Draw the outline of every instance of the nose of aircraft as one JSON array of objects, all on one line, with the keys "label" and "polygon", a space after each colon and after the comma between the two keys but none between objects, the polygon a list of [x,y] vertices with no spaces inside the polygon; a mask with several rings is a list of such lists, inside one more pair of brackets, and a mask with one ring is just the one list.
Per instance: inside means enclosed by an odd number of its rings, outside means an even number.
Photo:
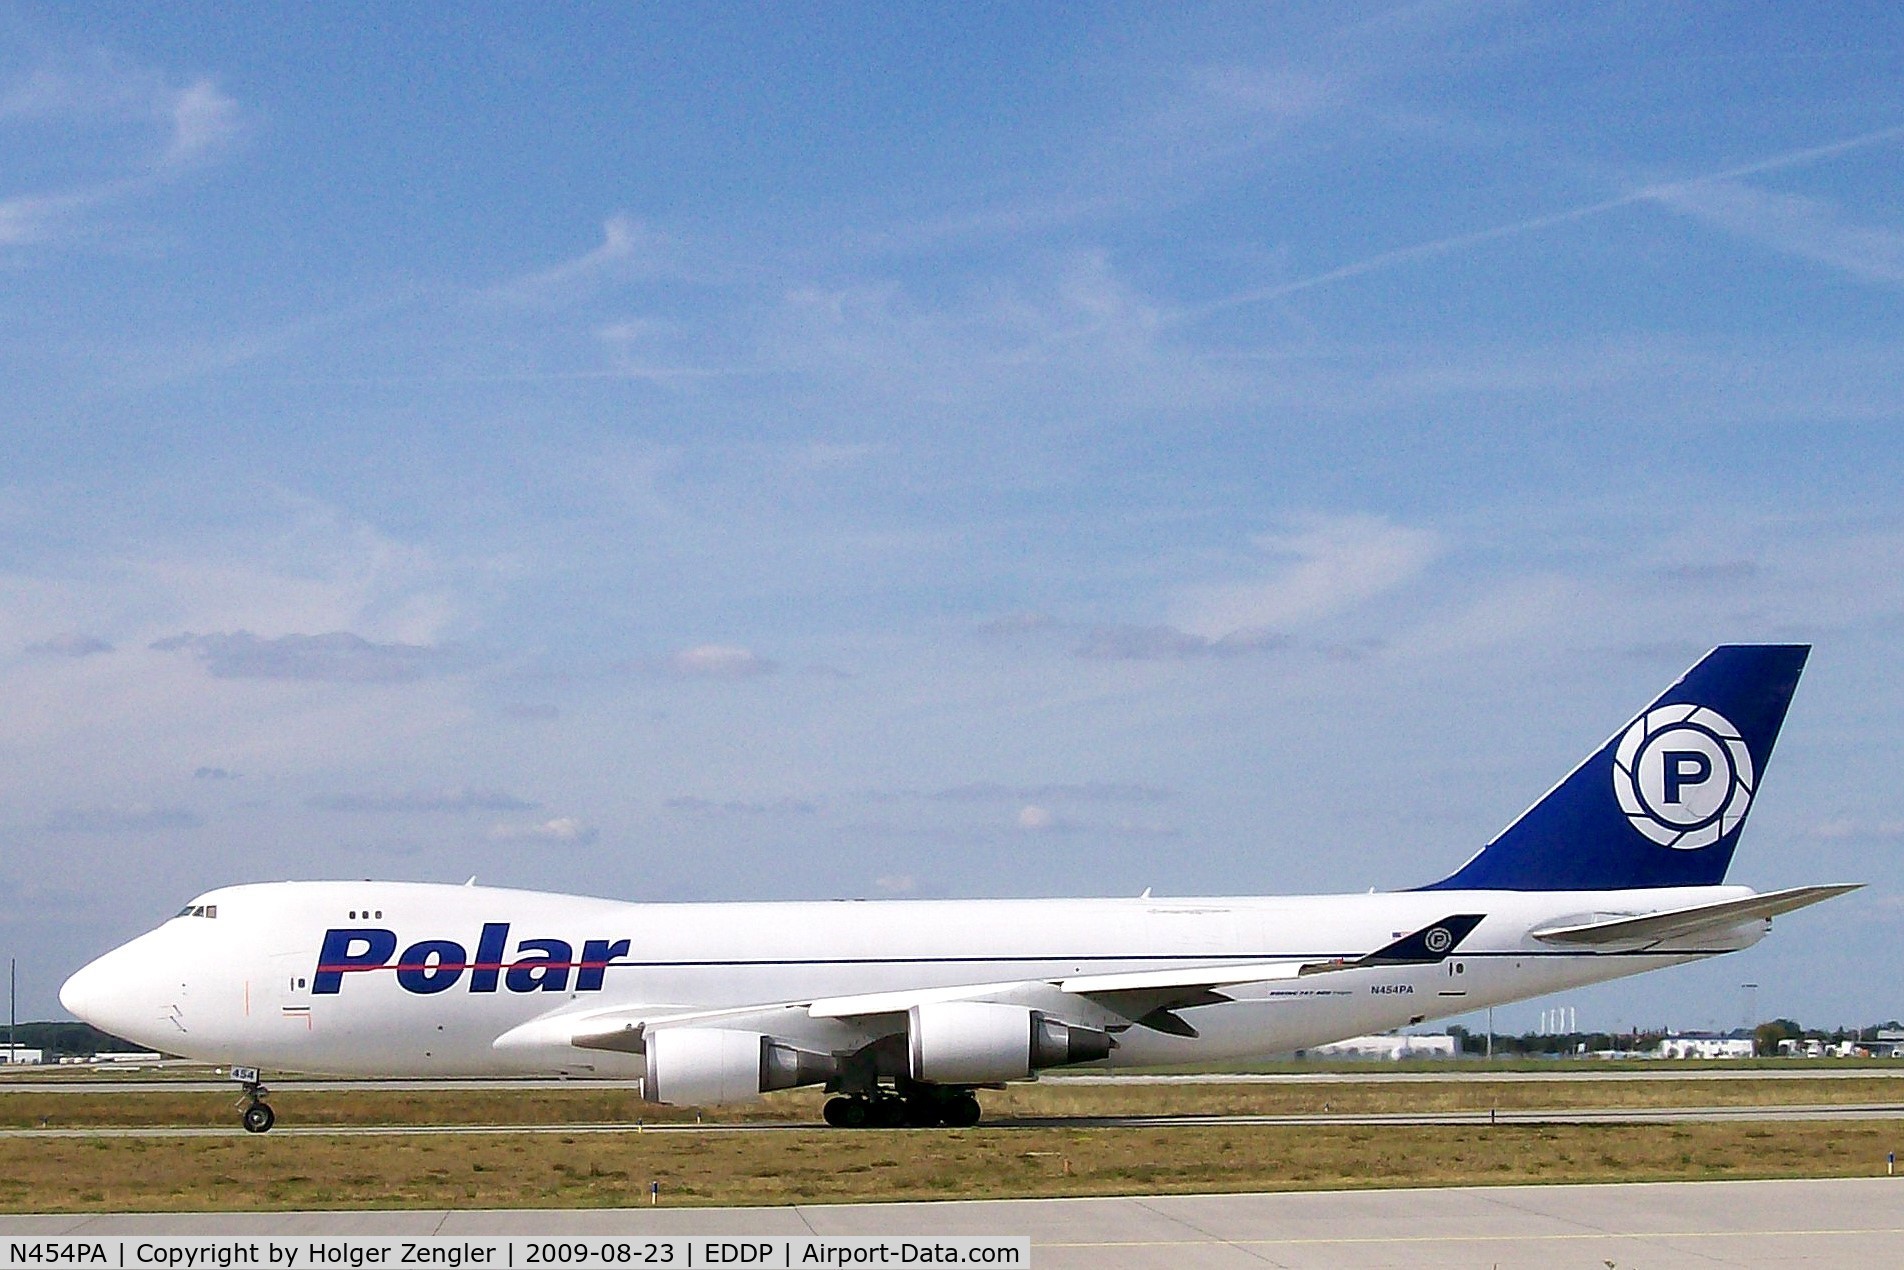
[{"label": "nose of aircraft", "polygon": [[112,950],[79,969],[66,980],[59,992],[60,1004],[74,1016],[113,1036],[142,1041],[151,1034],[160,1006],[149,989],[152,976],[150,949],[140,947],[138,941]]},{"label": "nose of aircraft", "polygon": [[95,1014],[102,997],[102,982],[104,974],[101,967],[102,958],[88,964],[77,971],[66,980],[59,990],[59,999],[62,1006],[75,1017],[98,1026],[102,1026]]}]

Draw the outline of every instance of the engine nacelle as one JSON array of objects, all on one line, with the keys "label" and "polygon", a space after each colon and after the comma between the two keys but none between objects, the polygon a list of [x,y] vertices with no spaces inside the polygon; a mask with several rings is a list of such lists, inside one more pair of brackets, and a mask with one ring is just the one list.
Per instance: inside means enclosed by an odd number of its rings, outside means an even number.
[{"label": "engine nacelle", "polygon": [[1113,1042],[1108,1032],[1063,1023],[1028,1007],[988,1002],[942,1002],[917,1005],[909,1011],[909,1074],[913,1080],[942,1084],[980,1084],[1025,1079],[1036,1069],[1098,1060],[1108,1056]]},{"label": "engine nacelle", "polygon": [[711,1028],[679,1027],[654,1029],[645,1036],[646,1075],[642,1091],[645,1101],[678,1106],[708,1106],[754,1101],[765,1092],[825,1081],[837,1072],[838,1064],[831,1056],[804,1051],[760,1033]]}]

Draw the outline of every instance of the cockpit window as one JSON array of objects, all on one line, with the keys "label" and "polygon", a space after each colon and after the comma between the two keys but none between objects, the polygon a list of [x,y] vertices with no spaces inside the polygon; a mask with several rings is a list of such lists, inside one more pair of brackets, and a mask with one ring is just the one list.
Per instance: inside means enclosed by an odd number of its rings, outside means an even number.
[{"label": "cockpit window", "polygon": [[210,905],[198,904],[185,906],[176,916],[181,917],[193,917],[216,918],[218,914],[218,905]]}]

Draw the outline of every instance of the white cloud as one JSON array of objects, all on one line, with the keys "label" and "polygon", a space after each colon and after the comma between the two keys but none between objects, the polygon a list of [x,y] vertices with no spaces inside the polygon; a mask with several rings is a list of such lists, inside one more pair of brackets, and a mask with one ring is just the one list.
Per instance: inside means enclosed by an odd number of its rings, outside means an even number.
[{"label": "white cloud", "polygon": [[1074,651],[1074,656],[1094,660],[1175,660],[1205,655],[1213,645],[1211,640],[1165,625],[1115,624],[1092,629]]},{"label": "white cloud", "polygon": [[1276,146],[1299,128],[1323,122],[1351,101],[1356,83],[1335,64],[1325,71],[1289,64],[1266,67],[1231,61],[1180,69],[1146,80],[1141,99],[1093,120],[1092,125],[1057,147],[1055,162],[1030,169],[1006,193],[984,187],[973,191],[979,202],[960,201],[938,214],[846,238],[854,251],[923,251],[965,239],[1006,239],[1022,241],[1074,229],[1085,222],[1140,216],[1192,198],[1216,183],[1228,183],[1276,154]]},{"label": "white cloud", "polygon": [[34,128],[58,139],[49,153],[71,157],[65,181],[51,175],[46,187],[0,200],[0,248],[76,241],[86,231],[85,214],[151,195],[189,170],[228,151],[245,127],[240,105],[203,75],[182,83],[167,73],[102,54],[75,62],[43,66],[0,89],[0,124]]},{"label": "white cloud", "polygon": [[[993,435],[985,422],[1000,415],[1014,422],[1043,417],[1100,420],[1155,410],[1177,415],[1205,412],[1249,397],[1256,378],[1227,359],[1207,357],[1164,334],[1162,311],[1149,293],[1123,276],[1107,252],[1072,251],[1014,275],[984,278],[951,294],[920,291],[894,279],[790,287],[767,314],[757,336],[760,367],[802,377],[862,411],[898,425],[944,413],[954,429],[996,446],[1009,435]],[[1040,479],[1028,465],[1011,473],[1014,482]],[[1036,429],[1025,440],[1037,445]]]},{"label": "white cloud", "polygon": [[430,550],[394,539],[315,500],[278,490],[282,505],[270,508],[254,533],[234,533],[226,546],[209,550],[160,549],[143,558],[95,562],[92,570],[108,576],[104,591],[165,615],[157,635],[167,630],[311,632],[351,631],[369,642],[426,646],[439,644],[458,612],[449,572]]},{"label": "white cloud", "polygon": [[175,93],[170,103],[171,137],[162,160],[168,165],[182,165],[207,158],[227,146],[241,132],[241,117],[238,103],[219,90],[210,79],[200,78]]},{"label": "white cloud", "polygon": [[1267,578],[1185,588],[1174,605],[1174,626],[1193,635],[1217,641],[1253,632],[1281,631],[1326,619],[1389,592],[1419,576],[1442,551],[1441,539],[1430,530],[1397,525],[1381,516],[1304,517],[1290,533],[1259,536],[1254,543],[1262,552],[1282,562]]},{"label": "white cloud", "polygon": [[497,299],[525,303],[549,303],[573,299],[605,283],[675,272],[681,248],[670,238],[640,219],[618,213],[603,221],[601,241],[587,252],[557,264],[517,276],[494,287],[490,294]]},{"label": "white cloud", "polygon": [[266,639],[245,631],[200,635],[187,633],[155,641],[149,647],[156,651],[188,651],[197,657],[214,677],[229,679],[295,680],[318,682],[376,683],[409,682],[443,667],[448,655],[440,648],[398,643],[375,643],[348,632],[337,631],[314,635],[292,634]]},{"label": "white cloud", "polygon": [[0,247],[30,246],[55,239],[64,234],[80,212],[97,201],[96,196],[87,194],[43,194],[14,196],[0,201]]},{"label": "white cloud", "polygon": [[1019,810],[1015,819],[1019,828],[1033,832],[1049,831],[1058,827],[1060,823],[1058,817],[1046,807],[1034,804],[1027,804]]},{"label": "white cloud", "polygon": [[1626,597],[1608,598],[1599,584],[1553,573],[1497,579],[1478,589],[1478,593],[1452,597],[1410,629],[1405,639],[1410,652],[1421,657],[1456,655],[1486,648],[1516,645],[1569,630],[1578,632],[1591,620],[1603,620],[1608,612],[1632,611],[1633,601]]},{"label": "white cloud", "polygon": [[1152,661],[1185,660],[1208,657],[1225,658],[1270,651],[1288,646],[1288,637],[1263,628],[1247,628],[1230,631],[1216,638],[1189,633],[1168,625],[1143,625],[1119,624],[1092,628],[1072,653],[1076,657],[1089,660],[1126,661]]},{"label": "white cloud", "polygon": [[758,677],[772,673],[777,667],[775,663],[744,647],[713,644],[705,644],[684,649],[668,657],[667,666],[671,673],[683,678],[740,679]]},{"label": "white cloud", "polygon": [[577,845],[584,845],[594,842],[600,836],[596,829],[573,817],[556,817],[542,822],[525,824],[501,823],[492,826],[488,835],[491,840],[499,842],[540,842]]}]

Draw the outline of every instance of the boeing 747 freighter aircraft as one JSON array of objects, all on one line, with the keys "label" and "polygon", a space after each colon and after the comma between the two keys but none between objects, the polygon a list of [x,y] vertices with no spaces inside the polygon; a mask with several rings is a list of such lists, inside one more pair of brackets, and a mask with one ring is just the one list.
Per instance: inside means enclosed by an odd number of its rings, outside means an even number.
[{"label": "boeing 747 freighter aircraft", "polygon": [[273,1125],[259,1070],[383,1077],[535,1075],[640,1079],[645,1099],[678,1106],[730,1103],[797,1086],[825,1084],[831,1125],[971,1125],[981,1117],[975,1091],[1080,1062],[1135,1066],[1273,1055],[1743,949],[1765,936],[1771,918],[1856,888],[1829,884],[1761,893],[1722,882],[1809,650],[1806,646],[1754,645],[1716,648],[1454,874],[1413,891],[1307,897],[900,902],[644,904],[503,889],[407,883],[293,882],[231,886],[195,898],[166,923],[84,966],[62,986],[61,1001],[76,1017],[153,1049],[227,1065],[248,1092],[242,1123],[256,1133]]}]

